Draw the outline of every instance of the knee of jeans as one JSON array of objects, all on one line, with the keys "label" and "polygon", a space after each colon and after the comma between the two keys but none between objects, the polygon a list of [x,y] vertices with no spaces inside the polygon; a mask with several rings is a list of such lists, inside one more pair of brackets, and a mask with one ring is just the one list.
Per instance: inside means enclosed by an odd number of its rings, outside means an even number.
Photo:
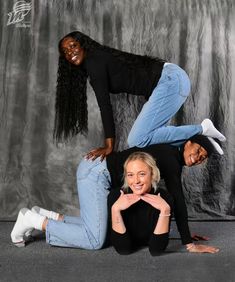
[{"label": "knee of jeans", "polygon": [[106,232],[99,232],[99,236],[90,233],[89,235],[90,239],[91,249],[95,250],[99,250],[99,249],[103,248],[104,244],[105,244],[106,236]]},{"label": "knee of jeans", "polygon": [[133,141],[132,143],[132,138],[131,134],[129,134],[127,140],[128,145],[129,147],[133,147],[132,145]]},{"label": "knee of jeans", "polygon": [[144,137],[146,138],[142,138],[139,136],[137,136],[133,134],[129,134],[127,141],[128,145],[130,148],[135,147],[142,147],[140,148],[147,146],[148,144],[148,138]]},{"label": "knee of jeans", "polygon": [[[102,245],[102,242],[94,242],[96,243],[91,243],[84,247],[84,249],[93,250],[98,250],[102,249],[104,242]],[[73,242],[73,246],[79,248],[81,248],[81,244],[80,243],[82,242]]]},{"label": "knee of jeans", "polygon": [[137,135],[132,133],[131,131],[128,136],[127,142],[129,147],[133,147],[138,146],[138,140]]},{"label": "knee of jeans", "polygon": [[[102,248],[104,244],[104,242],[102,245],[102,242],[96,242],[94,243],[95,242],[91,243],[83,247],[84,249],[91,250],[98,250],[102,249]],[[77,242],[73,242],[73,246],[77,248],[81,248],[81,242],[79,241]]]},{"label": "knee of jeans", "polygon": [[98,250],[102,249],[102,248],[104,244],[104,242],[97,242],[95,243],[97,244],[93,245],[93,250]]}]

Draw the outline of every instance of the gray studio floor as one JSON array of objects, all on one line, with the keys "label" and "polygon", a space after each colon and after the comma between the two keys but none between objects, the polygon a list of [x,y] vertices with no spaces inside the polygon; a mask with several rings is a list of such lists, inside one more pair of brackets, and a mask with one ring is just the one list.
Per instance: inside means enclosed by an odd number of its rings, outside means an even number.
[{"label": "gray studio floor", "polygon": [[176,237],[170,240],[170,244],[166,253],[159,257],[152,257],[146,248],[128,256],[121,256],[116,253],[112,247],[107,248],[99,251],[88,251],[77,249],[72,249],[52,247],[46,244],[44,240],[38,240],[30,244],[24,248],[17,248],[11,244],[9,236],[14,223],[12,222],[0,222],[0,282],[36,281],[49,282],[72,281],[82,281],[86,282],[95,281],[123,282],[134,281],[179,282],[235,282],[235,221],[231,222],[190,222],[192,232],[211,237],[209,243],[218,247],[222,250],[216,254],[194,254],[185,252],[176,233],[174,223],[171,237]]}]

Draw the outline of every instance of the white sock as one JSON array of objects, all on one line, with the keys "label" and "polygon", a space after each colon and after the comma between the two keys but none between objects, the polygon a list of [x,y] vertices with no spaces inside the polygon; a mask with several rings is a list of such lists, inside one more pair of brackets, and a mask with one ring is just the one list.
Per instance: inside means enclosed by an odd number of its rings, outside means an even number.
[{"label": "white sock", "polygon": [[42,226],[44,221],[46,218],[45,216],[42,216],[33,212],[26,208],[22,208],[19,212],[16,222],[11,233],[11,238],[13,243],[20,247],[25,245],[24,236],[26,232],[30,229],[33,229],[42,230]]},{"label": "white sock", "polygon": [[213,123],[210,119],[204,119],[201,124],[203,130],[202,135],[208,136],[211,137],[216,138],[222,142],[226,141],[226,137],[216,129]]},{"label": "white sock", "polygon": [[59,218],[59,216],[60,214],[53,211],[50,211],[37,206],[35,206],[30,210],[33,212],[39,214],[43,216],[45,216],[49,219],[58,220]]},{"label": "white sock", "polygon": [[28,229],[25,233],[24,235],[27,237],[33,236],[32,235],[32,231],[33,233],[34,228],[30,228],[32,229]]},{"label": "white sock", "polygon": [[[45,216],[49,219],[58,220],[60,214],[52,211],[49,211],[45,209],[41,208],[37,206],[33,206],[35,207],[32,207],[31,211],[35,213],[39,214],[43,216]],[[27,237],[31,236],[34,229],[30,229],[25,232],[25,236]]]},{"label": "white sock", "polygon": [[223,155],[224,153],[222,149],[218,143],[211,137],[208,137],[208,138],[216,150],[220,155]]}]

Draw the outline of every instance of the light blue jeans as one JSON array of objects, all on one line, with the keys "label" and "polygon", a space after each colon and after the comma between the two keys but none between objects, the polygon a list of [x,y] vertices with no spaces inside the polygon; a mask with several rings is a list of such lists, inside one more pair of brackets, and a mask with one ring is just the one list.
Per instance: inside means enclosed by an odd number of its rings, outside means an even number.
[{"label": "light blue jeans", "polygon": [[194,135],[202,132],[202,128],[201,125],[171,126],[166,126],[170,120],[177,112],[185,101],[189,94],[190,90],[190,81],[188,76],[185,71],[175,64],[168,63],[164,65],[161,77],[156,87],[148,100],[144,105],[141,111],[133,125],[128,137],[128,143],[129,147],[144,147],[152,144],[169,143],[179,145]]},{"label": "light blue jeans", "polygon": [[111,184],[111,180],[110,175],[107,169],[106,160],[101,163],[99,158],[94,161],[90,161],[83,159],[78,167],[77,174],[77,185],[80,209],[80,217],[65,216],[63,221],[59,221],[49,220],[46,230],[46,239],[49,244],[57,246],[67,247],[71,247],[94,250],[102,248],[106,238],[108,217],[107,204],[107,198]]},{"label": "light blue jeans", "polygon": [[[64,222],[49,220],[46,230],[46,238],[48,243],[55,246],[72,247],[87,249],[100,249],[103,245],[106,237],[108,216],[107,211],[107,198],[111,184],[111,180],[110,175],[107,169],[106,160],[101,163],[99,158],[94,161],[88,161],[83,159],[78,168],[77,173],[77,184],[80,207],[80,217],[76,217],[64,216]],[[132,128],[128,138],[129,145],[143,147],[151,144],[162,143],[170,143],[174,144],[177,142],[184,141],[194,135],[202,131],[201,125],[177,126],[179,127],[167,126],[168,120],[177,112],[188,96],[190,89],[190,83],[187,74],[180,68],[173,64],[167,64],[164,67],[161,77],[157,86],[143,108]]]}]

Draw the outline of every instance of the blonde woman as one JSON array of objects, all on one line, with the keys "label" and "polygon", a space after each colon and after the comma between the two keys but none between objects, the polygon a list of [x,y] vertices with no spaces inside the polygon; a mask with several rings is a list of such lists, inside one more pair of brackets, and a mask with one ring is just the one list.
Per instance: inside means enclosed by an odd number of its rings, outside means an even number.
[{"label": "blonde woman", "polygon": [[111,243],[119,254],[128,254],[143,246],[149,246],[149,250],[152,255],[157,255],[167,248],[169,237],[169,230],[171,214],[171,209],[172,203],[168,194],[163,190],[157,189],[157,184],[160,179],[160,173],[152,156],[144,152],[135,152],[128,157],[124,164],[124,188],[120,191],[114,189],[110,193],[108,201],[111,208],[111,221],[112,225],[111,236]]}]

